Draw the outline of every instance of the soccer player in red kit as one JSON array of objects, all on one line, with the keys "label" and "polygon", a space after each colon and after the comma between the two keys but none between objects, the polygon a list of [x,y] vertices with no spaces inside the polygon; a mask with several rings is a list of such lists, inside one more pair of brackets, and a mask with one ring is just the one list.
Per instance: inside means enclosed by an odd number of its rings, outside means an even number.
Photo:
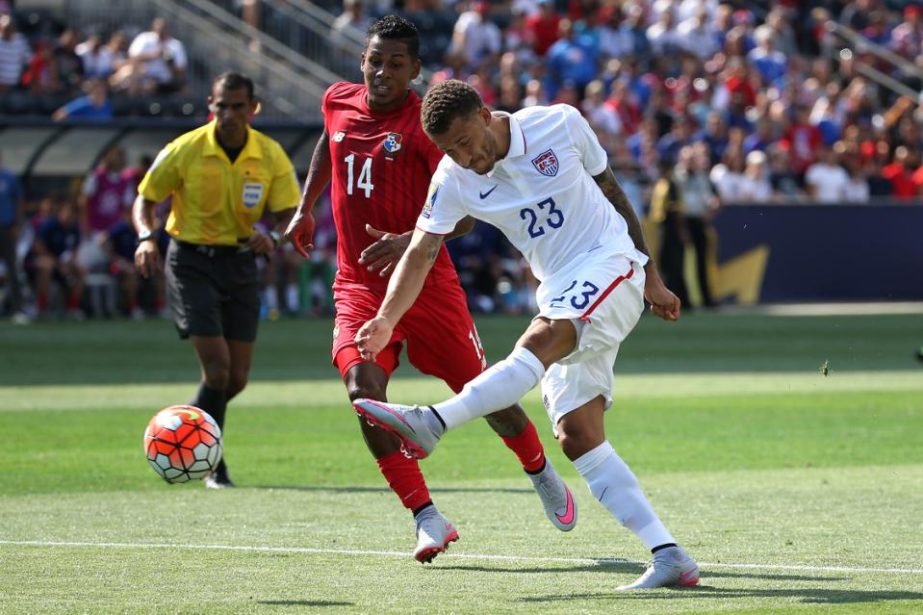
[{"label": "soccer player in red kit", "polygon": [[[409,361],[422,372],[443,379],[456,393],[486,368],[486,359],[466,302],[466,298],[446,249],[442,247],[419,298],[398,324],[387,348],[371,362],[362,359],[353,338],[361,325],[376,313],[386,293],[389,274],[407,246],[426,197],[430,178],[443,155],[424,134],[420,120],[421,98],[409,88],[421,69],[417,28],[402,17],[386,16],[370,26],[361,63],[365,84],[337,83],[329,87],[321,103],[326,125],[313,153],[301,202],[285,235],[306,258],[311,250],[314,225],[312,206],[330,181],[337,234],[337,272],[333,288],[336,314],[332,354],[352,400],[365,397],[387,402],[387,386],[405,343]],[[414,513],[417,541],[414,557],[427,563],[459,537],[456,530],[434,506],[417,461],[402,454],[397,436],[359,420],[363,436],[384,477],[405,507]],[[561,531],[571,530],[577,520],[574,498],[545,455],[534,426],[519,406],[512,406],[484,418],[516,455],[541,498],[547,516]],[[460,223],[450,237],[470,231],[471,223]]]}]

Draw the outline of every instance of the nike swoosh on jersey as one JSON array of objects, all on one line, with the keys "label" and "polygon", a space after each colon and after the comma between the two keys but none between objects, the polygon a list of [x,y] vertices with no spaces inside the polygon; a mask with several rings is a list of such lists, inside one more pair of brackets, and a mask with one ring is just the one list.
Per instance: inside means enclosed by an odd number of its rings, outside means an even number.
[{"label": "nike swoosh on jersey", "polygon": [[498,186],[499,185],[495,185],[492,187],[487,191],[485,192],[479,192],[480,199],[484,199],[492,193]]}]

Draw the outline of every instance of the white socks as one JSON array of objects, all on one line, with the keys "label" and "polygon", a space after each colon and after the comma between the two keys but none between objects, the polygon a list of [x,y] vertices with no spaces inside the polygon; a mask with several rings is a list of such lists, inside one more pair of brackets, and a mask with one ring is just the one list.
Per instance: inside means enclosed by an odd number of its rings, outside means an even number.
[{"label": "white socks", "polygon": [[432,406],[442,418],[448,430],[472,420],[511,406],[538,384],[545,372],[544,366],[531,351],[519,346],[505,359],[494,365],[466,384],[461,392],[450,399]]},{"label": "white socks", "polygon": [[274,285],[264,288],[262,295],[263,304],[267,310],[277,310],[279,306],[279,299],[278,292],[275,286]]},{"label": "white socks", "polygon": [[573,462],[575,467],[587,483],[592,494],[624,526],[636,534],[645,546],[649,549],[668,543],[675,543],[674,538],[659,519],[642,491],[637,479],[631,470],[617,454],[609,442],[605,441],[601,445],[586,453]]},{"label": "white socks", "polygon": [[303,307],[299,305],[299,289],[297,285],[291,283],[286,286],[285,295],[286,293],[286,309],[293,313],[297,313]]}]

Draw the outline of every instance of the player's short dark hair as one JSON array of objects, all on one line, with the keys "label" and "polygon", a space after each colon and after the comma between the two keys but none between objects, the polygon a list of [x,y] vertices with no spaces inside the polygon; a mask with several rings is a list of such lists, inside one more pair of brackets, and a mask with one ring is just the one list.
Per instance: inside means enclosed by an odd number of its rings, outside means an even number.
[{"label": "player's short dark hair", "polygon": [[254,98],[255,88],[252,80],[242,74],[231,71],[227,71],[214,78],[212,85],[213,91],[220,83],[227,90],[247,89],[248,98],[252,100]]},{"label": "player's short dark hair", "polygon": [[413,23],[406,19],[395,15],[388,15],[376,21],[371,24],[367,33],[367,42],[377,35],[380,39],[389,40],[396,40],[405,43],[407,47],[409,55],[414,59],[419,59],[420,41],[419,34],[417,28]]},{"label": "player's short dark hair", "polygon": [[445,80],[431,87],[426,94],[422,103],[421,116],[423,127],[426,133],[433,135],[437,135],[445,133],[456,118],[465,117],[477,112],[484,106],[480,96],[474,88],[463,81],[455,80]]}]

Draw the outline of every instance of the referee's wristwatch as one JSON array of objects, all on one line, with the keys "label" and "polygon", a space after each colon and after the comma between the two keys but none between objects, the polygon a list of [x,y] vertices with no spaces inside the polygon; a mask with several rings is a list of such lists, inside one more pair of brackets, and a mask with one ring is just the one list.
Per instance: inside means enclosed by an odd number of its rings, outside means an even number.
[{"label": "referee's wristwatch", "polygon": [[138,241],[139,243],[150,240],[155,240],[156,237],[153,231],[149,229],[145,229],[138,234]]},{"label": "referee's wristwatch", "polygon": [[274,248],[279,246],[281,243],[283,238],[281,233],[274,230],[268,232],[269,237],[273,240]]}]

